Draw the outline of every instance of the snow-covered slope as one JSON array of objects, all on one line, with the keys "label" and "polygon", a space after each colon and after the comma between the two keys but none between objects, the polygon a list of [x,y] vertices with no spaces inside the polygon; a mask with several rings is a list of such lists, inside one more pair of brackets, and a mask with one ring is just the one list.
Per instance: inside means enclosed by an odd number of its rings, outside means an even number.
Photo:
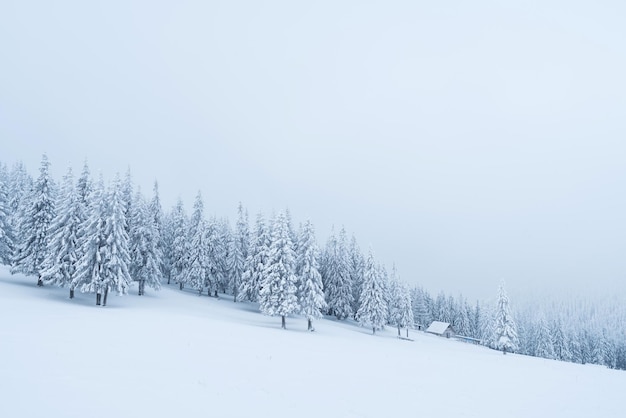
[{"label": "snow-covered slope", "polygon": [[621,417],[624,413],[622,398],[626,390],[626,373],[595,366],[584,366],[502,353],[413,331],[414,342],[398,340],[392,328],[372,336],[370,330],[345,321],[318,320],[315,333],[306,332],[306,320],[300,317],[288,317],[286,331],[280,329],[280,319],[262,316],[254,304],[234,303],[226,297],[218,300],[166,287],[161,292],[110,298],[108,307],[96,307],[94,295],[78,294],[76,300],[67,300],[67,290],[52,287],[36,288],[34,279],[11,275],[0,268],[0,417],[210,417],[376,417],[399,416],[443,417]]}]

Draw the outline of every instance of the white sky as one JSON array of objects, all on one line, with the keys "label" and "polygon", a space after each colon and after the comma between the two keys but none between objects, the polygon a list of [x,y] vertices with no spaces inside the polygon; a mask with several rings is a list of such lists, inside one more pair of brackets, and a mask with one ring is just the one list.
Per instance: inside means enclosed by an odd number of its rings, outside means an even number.
[{"label": "white sky", "polygon": [[9,164],[21,159],[35,175],[43,151],[47,153],[59,178],[70,163],[78,171],[86,157],[94,174],[101,169],[108,178],[130,166],[135,180],[147,194],[156,177],[167,209],[181,196],[189,210],[197,189],[202,189],[208,213],[233,218],[240,199],[253,215],[261,208],[267,215],[288,205],[296,221],[312,218],[322,245],[333,223],[355,233],[365,252],[370,243],[380,261],[396,264],[403,280],[475,298],[495,295],[498,282],[504,277],[510,292],[570,289],[611,291],[626,289],[626,199],[624,191],[626,176],[626,3],[618,1],[266,1],[167,1],[39,2],[4,0],[0,5],[0,160]]}]

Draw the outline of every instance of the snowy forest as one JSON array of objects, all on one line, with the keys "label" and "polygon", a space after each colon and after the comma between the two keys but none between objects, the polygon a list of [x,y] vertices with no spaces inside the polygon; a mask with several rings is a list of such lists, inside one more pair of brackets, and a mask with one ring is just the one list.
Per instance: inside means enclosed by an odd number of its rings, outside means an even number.
[{"label": "snowy forest", "polygon": [[157,292],[164,284],[211,297],[230,295],[235,302],[257,302],[262,314],[280,317],[282,327],[286,329],[288,316],[301,315],[312,332],[316,321],[326,315],[341,320],[354,320],[375,332],[386,326],[397,328],[399,337],[411,329],[423,329],[434,321],[449,322],[458,335],[497,350],[584,364],[590,363],[626,370],[626,309],[617,302],[599,305],[585,301],[554,301],[545,304],[517,302],[511,305],[503,282],[495,294],[494,303],[470,302],[461,295],[455,297],[441,292],[434,297],[422,287],[412,287],[400,280],[395,265],[389,269],[377,261],[372,250],[362,251],[355,237],[342,228],[331,232],[323,248],[318,245],[313,224],[309,220],[295,227],[289,210],[268,216],[258,212],[252,224],[245,206],[239,204],[237,218],[232,225],[227,218],[205,217],[203,197],[199,192],[189,214],[180,199],[170,211],[162,210],[157,182],[148,198],[133,184],[130,172],[107,183],[102,176],[94,180],[86,162],[77,178],[70,167],[60,181],[51,178],[49,161],[44,154],[37,177],[33,177],[20,162],[10,166],[0,163],[0,264],[10,266],[11,272],[32,276],[38,286],[54,285],[68,288],[69,300],[73,299],[76,291],[93,294],[95,305],[106,306],[111,291],[122,296],[134,288],[140,297],[149,289]]}]

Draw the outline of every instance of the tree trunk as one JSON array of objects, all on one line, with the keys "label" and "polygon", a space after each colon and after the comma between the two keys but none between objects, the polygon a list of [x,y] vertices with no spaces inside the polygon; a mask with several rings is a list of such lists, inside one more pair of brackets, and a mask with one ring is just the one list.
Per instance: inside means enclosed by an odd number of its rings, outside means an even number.
[{"label": "tree trunk", "polygon": [[170,284],[171,276],[172,275],[168,275],[168,279],[167,284],[169,285]]},{"label": "tree trunk", "polygon": [[72,299],[74,298],[74,288],[70,288],[70,294],[69,298]]},{"label": "tree trunk", "polygon": [[407,325],[406,332],[406,337],[408,340],[409,336],[409,328]]},{"label": "tree trunk", "polygon": [[104,297],[103,300],[103,305],[101,306],[106,306],[107,298],[109,289],[108,286],[105,289]]},{"label": "tree trunk", "polygon": [[183,284],[182,280],[179,284],[180,291],[181,290],[183,290]]},{"label": "tree trunk", "polygon": [[37,285],[38,287],[42,287],[43,285],[43,281],[41,277],[41,276],[40,274],[38,278]]},{"label": "tree trunk", "polygon": [[398,332],[398,337],[401,337],[401,329],[399,325],[398,326],[397,328]]},{"label": "tree trunk", "polygon": [[202,294],[202,289],[199,289],[199,296],[203,295]]},{"label": "tree trunk", "polygon": [[286,324],[285,317],[284,315],[280,318],[282,318],[282,329],[286,329]]},{"label": "tree trunk", "polygon": [[308,331],[312,331],[312,320],[310,319],[308,319]]},{"label": "tree trunk", "polygon": [[218,292],[216,289],[214,292],[214,297],[217,298],[218,298]]},{"label": "tree trunk", "polygon": [[102,294],[98,293],[96,295],[96,304],[97,306],[101,305],[101,295]]},{"label": "tree trunk", "polygon": [[373,335],[375,335],[376,328],[374,326],[373,329]]}]

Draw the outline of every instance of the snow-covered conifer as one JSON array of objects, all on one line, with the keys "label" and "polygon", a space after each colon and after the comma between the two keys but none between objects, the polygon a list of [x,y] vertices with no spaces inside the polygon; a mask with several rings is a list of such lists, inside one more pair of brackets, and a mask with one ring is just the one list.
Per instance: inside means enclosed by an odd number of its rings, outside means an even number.
[{"label": "snow-covered conifer", "polygon": [[125,228],[127,235],[130,235],[132,211],[133,199],[133,193],[134,187],[133,185],[130,167],[129,167],[126,172],[124,180],[121,184],[121,196],[123,204],[123,213],[126,220],[126,226]]},{"label": "snow-covered conifer", "polygon": [[237,300],[257,302],[259,297],[260,283],[263,281],[265,273],[265,265],[267,261],[270,244],[271,241],[268,226],[267,228],[263,214],[259,211],[255,225],[255,232],[246,261],[246,269],[243,275]]},{"label": "snow-covered conifer", "polygon": [[26,275],[34,275],[38,276],[37,286],[43,286],[43,281],[40,275],[47,255],[49,237],[48,229],[55,215],[55,206],[54,185],[49,172],[50,164],[46,155],[44,154],[41,161],[40,174],[34,186],[29,201],[29,206],[22,219],[19,230],[19,240],[13,262],[12,273],[20,272]]},{"label": "snow-covered conifer", "polygon": [[126,201],[123,196],[122,182],[117,176],[108,195],[107,215],[104,227],[105,245],[103,254],[105,261],[102,273],[102,286],[104,291],[103,306],[106,305],[108,292],[112,290],[116,291],[119,296],[127,293],[132,283],[132,279],[128,270],[130,265],[129,238],[126,231],[126,221],[125,209]]},{"label": "snow-covered conifer", "polygon": [[323,278],[324,288],[329,314],[336,316],[340,320],[350,317],[352,313],[353,296],[352,291],[352,285],[350,275],[350,265],[347,247],[346,230],[342,228],[337,240],[332,232],[326,247],[324,259],[326,264],[323,269]]},{"label": "snow-covered conifer", "polygon": [[385,294],[385,285],[383,281],[381,270],[375,263],[372,250],[370,249],[365,266],[363,288],[361,295],[360,309],[357,313],[357,319],[362,325],[369,324],[372,328],[374,334],[377,329],[382,329],[386,320],[388,311]]},{"label": "snow-covered conifer", "polygon": [[106,262],[105,253],[106,240],[105,227],[108,207],[108,197],[104,188],[104,182],[101,176],[100,179],[90,194],[89,215],[84,228],[84,238],[81,242],[81,257],[78,261],[76,271],[76,275],[71,284],[71,288],[79,288],[81,292],[96,293],[96,304],[100,306],[103,289],[103,274]]},{"label": "snow-covered conifer", "polygon": [[432,300],[429,294],[423,288],[419,287],[415,287],[412,291],[413,313],[416,324],[422,329],[426,329],[433,321],[431,312],[430,308]]},{"label": "snow-covered conifer", "polygon": [[[401,335],[401,328],[406,328],[406,335],[408,339],[409,328],[414,324],[413,312],[409,288],[403,283],[399,282],[396,280],[391,280],[389,287],[390,299],[389,310],[390,316],[389,320],[391,324],[397,327],[399,338]],[[391,276],[397,279],[395,272]]]},{"label": "snow-covered conifer", "polygon": [[229,241],[229,256],[228,263],[229,269],[230,287],[233,293],[235,303],[238,299],[239,289],[241,285],[246,266],[246,260],[250,244],[249,229],[247,211],[244,210],[240,201],[238,208],[238,216],[235,233],[232,240]]},{"label": "snow-covered conifer", "polygon": [[286,328],[285,316],[298,311],[297,289],[296,285],[297,279],[295,272],[295,260],[292,243],[285,215],[281,212],[275,219],[272,231],[271,242],[266,263],[264,267],[264,275],[259,293],[260,310],[265,314],[272,316],[281,316],[282,328]]},{"label": "snow-covered conifer", "polygon": [[43,264],[44,268],[41,273],[42,280],[46,284],[54,284],[62,287],[70,286],[70,299],[74,297],[74,289],[71,284],[75,278],[76,267],[81,255],[80,250],[81,229],[84,225],[84,219],[80,218],[83,215],[71,167],[63,179],[61,191],[57,205],[56,215],[49,228],[50,238],[48,245],[48,256]]},{"label": "snow-covered conifer", "polygon": [[172,212],[170,229],[171,233],[171,247],[169,251],[170,269],[170,277],[179,283],[181,291],[184,285],[184,273],[187,263],[188,235],[189,228],[187,218],[182,200],[179,198]]},{"label": "snow-covered conifer", "polygon": [[349,272],[353,298],[352,305],[353,314],[357,312],[359,307],[360,294],[361,294],[363,282],[363,273],[365,261],[355,236],[353,235],[351,239],[349,251]]},{"label": "snow-covered conifer", "polygon": [[312,320],[322,318],[322,313],[326,308],[321,275],[319,272],[319,250],[315,238],[314,228],[311,222],[307,220],[302,229],[298,245],[298,252],[296,266],[296,272],[299,284],[299,302],[302,314],[306,316],[307,320],[307,330],[314,331]]},{"label": "snow-covered conifer", "polygon": [[12,257],[14,237],[12,226],[10,219],[9,194],[9,176],[6,168],[7,167],[0,163],[0,264],[10,265]]},{"label": "snow-covered conifer", "polygon": [[208,230],[207,223],[204,218],[204,206],[201,193],[198,191],[194,204],[194,210],[189,225],[189,242],[187,246],[186,258],[182,273],[181,282],[197,290],[201,295],[204,288],[209,282],[211,273],[211,265],[208,240]]},{"label": "snow-covered conifer", "polygon": [[159,238],[159,232],[151,208],[146,202],[140,191],[138,191],[133,202],[131,214],[130,257],[131,261],[129,271],[132,278],[138,282],[138,295],[144,295],[146,285],[156,290],[160,290],[162,271],[159,264],[160,258],[160,254],[158,246]]},{"label": "snow-covered conifer", "polygon": [[164,257],[164,233],[163,228],[164,218],[163,211],[160,199],[158,183],[156,180],[153,186],[153,196],[148,207],[148,212],[154,227],[154,234],[156,257],[160,272],[160,277],[164,278],[166,269]]},{"label": "snow-covered conifer", "polygon": [[502,350],[505,355],[507,351],[512,352],[516,350],[518,346],[518,339],[516,325],[510,312],[509,304],[509,300],[504,287],[504,282],[502,282],[499,287],[499,291],[498,300],[495,312],[494,327],[494,341],[497,349]]},{"label": "snow-covered conifer", "polygon": [[539,318],[535,327],[535,356],[550,359],[555,359],[554,347],[553,344],[552,339],[548,325],[542,314]]}]

